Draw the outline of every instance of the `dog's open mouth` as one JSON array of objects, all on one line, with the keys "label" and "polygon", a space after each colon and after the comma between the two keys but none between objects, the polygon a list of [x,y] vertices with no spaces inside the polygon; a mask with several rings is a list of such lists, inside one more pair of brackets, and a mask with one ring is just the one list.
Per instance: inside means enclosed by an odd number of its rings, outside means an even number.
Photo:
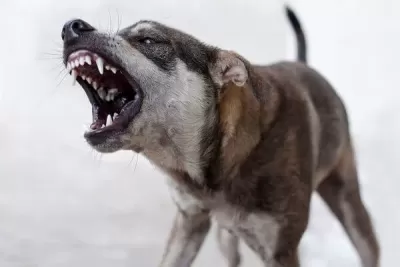
[{"label": "dog's open mouth", "polygon": [[92,106],[93,121],[89,130],[85,133],[85,137],[91,137],[99,134],[103,135],[110,132],[121,131],[127,127],[140,110],[142,99],[142,92],[133,79],[131,79],[127,73],[105,57],[87,50],[80,50],[72,53],[68,56],[67,63],[67,69],[76,81],[82,86],[86,93]]}]

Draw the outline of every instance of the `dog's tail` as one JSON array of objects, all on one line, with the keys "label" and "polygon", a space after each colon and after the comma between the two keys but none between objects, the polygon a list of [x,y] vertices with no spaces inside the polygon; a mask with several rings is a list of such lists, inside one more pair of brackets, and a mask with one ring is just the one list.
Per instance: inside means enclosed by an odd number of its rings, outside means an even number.
[{"label": "dog's tail", "polygon": [[305,35],[304,33],[300,22],[293,10],[288,6],[286,6],[286,13],[289,20],[294,30],[296,36],[297,42],[297,59],[298,61],[306,63],[307,61],[307,45]]}]

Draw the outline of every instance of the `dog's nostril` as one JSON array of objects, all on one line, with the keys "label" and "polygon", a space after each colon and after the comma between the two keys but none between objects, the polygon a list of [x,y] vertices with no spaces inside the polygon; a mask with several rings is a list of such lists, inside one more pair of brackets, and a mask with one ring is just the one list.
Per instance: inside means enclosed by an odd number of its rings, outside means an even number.
[{"label": "dog's nostril", "polygon": [[94,31],[96,29],[84,21],[79,19],[75,19],[70,21],[65,24],[62,30],[61,36],[63,40],[68,39],[75,38],[73,37],[78,37],[84,32]]},{"label": "dog's nostril", "polygon": [[85,28],[82,22],[83,21],[77,20],[79,21],[73,21],[71,25],[71,29],[76,33],[81,33],[79,32],[84,31],[84,27]]}]

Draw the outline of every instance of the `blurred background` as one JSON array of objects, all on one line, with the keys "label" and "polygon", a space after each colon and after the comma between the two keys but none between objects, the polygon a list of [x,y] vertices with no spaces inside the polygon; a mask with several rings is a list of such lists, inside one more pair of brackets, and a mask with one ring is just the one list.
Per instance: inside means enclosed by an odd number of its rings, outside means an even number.
[{"label": "blurred background", "polygon": [[[0,96],[0,267],[48,267],[93,266],[100,267],[157,266],[172,223],[175,210],[169,197],[164,176],[144,158],[128,151],[109,155],[100,155],[86,145],[83,138],[83,126],[91,122],[90,108],[83,90],[74,86],[61,63],[61,26],[70,18],[81,18],[106,31],[125,27],[141,19],[153,19],[193,34],[207,43],[234,50],[256,63],[269,63],[279,59],[295,59],[295,39],[285,16],[283,0],[97,0],[76,0],[62,1],[40,0],[3,1],[0,5],[1,39]],[[400,93],[398,83],[400,52],[400,3],[394,0],[287,0],[301,20],[308,39],[310,65],[322,72],[338,90],[348,108],[358,156],[363,198],[373,218],[382,247],[382,267],[398,266],[398,249],[400,245],[400,196],[398,192],[400,184],[399,156],[400,144],[399,104]],[[300,253],[305,267],[360,266],[359,260],[343,231],[319,198],[314,196],[309,228],[302,241]],[[194,266],[225,266],[212,233],[208,238]],[[248,248],[242,245],[245,256],[243,266],[261,266]]]}]

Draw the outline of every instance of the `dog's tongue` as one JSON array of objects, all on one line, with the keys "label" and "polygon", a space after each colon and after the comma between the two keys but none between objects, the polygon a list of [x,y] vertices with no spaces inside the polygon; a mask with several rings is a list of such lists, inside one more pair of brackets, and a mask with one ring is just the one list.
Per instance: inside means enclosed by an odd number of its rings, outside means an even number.
[{"label": "dog's tongue", "polygon": [[96,130],[101,129],[104,124],[105,126],[105,121],[99,120],[97,120],[93,122],[90,126],[90,127],[92,130]]},{"label": "dog's tongue", "polygon": [[96,130],[102,128],[102,126],[106,124],[107,114],[104,114],[100,108],[95,104],[93,104],[92,107],[92,121],[93,121],[90,127],[92,130]]}]

